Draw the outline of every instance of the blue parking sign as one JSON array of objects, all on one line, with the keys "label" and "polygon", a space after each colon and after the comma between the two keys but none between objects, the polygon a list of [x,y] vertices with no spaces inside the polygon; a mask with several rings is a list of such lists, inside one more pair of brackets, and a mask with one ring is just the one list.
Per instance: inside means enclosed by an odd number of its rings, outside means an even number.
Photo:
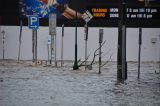
[{"label": "blue parking sign", "polygon": [[38,29],[39,27],[39,17],[34,15],[30,15],[29,17],[28,15],[28,25],[29,29]]}]

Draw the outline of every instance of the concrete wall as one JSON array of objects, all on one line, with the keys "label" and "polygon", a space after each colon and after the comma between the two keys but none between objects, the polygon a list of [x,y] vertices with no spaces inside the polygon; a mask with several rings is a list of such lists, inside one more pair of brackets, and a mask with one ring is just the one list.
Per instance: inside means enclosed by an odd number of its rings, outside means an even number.
[{"label": "concrete wall", "polygon": [[[142,61],[159,61],[160,53],[160,28],[143,28],[142,51],[142,58],[141,56]],[[2,33],[4,29],[6,38],[5,43],[5,59],[17,59],[18,57],[19,34],[20,27],[18,26],[1,26],[0,29]],[[116,28],[103,28],[104,30],[104,40],[106,40],[106,42],[102,49],[104,55],[106,53],[108,54],[103,57],[103,60],[108,60],[108,59],[112,53],[113,54],[112,58],[112,62],[117,60],[117,51],[118,33],[118,29]],[[137,61],[138,55],[138,28],[128,28],[127,31],[127,60],[130,61]],[[64,44],[64,60],[74,60],[74,53],[75,33],[75,28],[73,27],[65,27]],[[28,27],[23,27],[22,37],[21,56],[20,58],[23,60],[31,60],[32,58],[32,30],[29,30]],[[48,36],[49,36],[48,32],[48,27],[41,27],[38,31],[38,59],[46,60],[48,59],[47,42]],[[90,56],[89,60],[92,60],[94,49],[95,51],[98,47],[99,33],[99,28],[89,28],[88,52]],[[84,28],[80,27],[78,29],[78,58],[84,59],[84,50],[85,45],[84,36]],[[57,27],[57,59],[60,60],[61,52],[61,27]],[[0,59],[2,59],[3,50],[2,43],[2,34],[1,32],[0,35]],[[155,40],[156,38],[156,43],[152,43],[150,39]]]},{"label": "concrete wall", "polygon": [[[142,39],[141,56],[141,60],[144,61],[159,61],[160,59],[160,28],[143,28],[142,31]],[[132,61],[137,61],[138,59],[138,48],[139,50],[138,45],[139,34],[139,30],[138,28],[132,29],[134,28],[128,28],[127,31],[127,60]],[[153,40],[151,39],[156,39],[156,42],[154,43],[150,42]]]}]

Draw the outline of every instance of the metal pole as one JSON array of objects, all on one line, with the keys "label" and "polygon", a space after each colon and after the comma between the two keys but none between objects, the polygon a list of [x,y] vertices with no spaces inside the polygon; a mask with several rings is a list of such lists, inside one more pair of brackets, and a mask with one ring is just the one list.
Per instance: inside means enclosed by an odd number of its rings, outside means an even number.
[{"label": "metal pole", "polygon": [[76,12],[76,21],[75,34],[75,60],[73,68],[73,70],[75,70],[79,69],[78,65],[77,56],[77,50],[78,52],[77,47],[77,10]]},{"label": "metal pole", "polygon": [[[0,16],[0,38],[2,33],[1,31],[2,29],[1,29],[1,19],[3,18]],[[3,36],[2,36],[2,40],[3,40]],[[3,41],[2,42],[3,43]],[[3,44],[2,44],[3,45]],[[2,57],[3,58],[3,57]]]},{"label": "metal pole", "polygon": [[125,79],[126,75],[125,77],[126,72],[125,74],[126,68],[126,28],[124,24],[122,27],[122,78],[123,82],[126,78]]},{"label": "metal pole", "polygon": [[52,61],[54,57],[54,37],[55,36],[51,35],[51,57],[50,64],[52,64]]},{"label": "metal pole", "polygon": [[99,74],[101,74],[101,53],[102,55],[101,50],[102,45],[101,45],[103,41],[103,29],[99,29]]},{"label": "metal pole", "polygon": [[35,59],[37,65],[37,28],[35,31]]},{"label": "metal pole", "polygon": [[123,18],[123,8],[122,4],[123,0],[120,0],[120,2],[119,6],[120,4],[119,8],[120,14],[120,18],[118,24],[118,44],[117,59],[117,80],[120,81],[122,80],[122,32]]},{"label": "metal pole", "polygon": [[63,58],[63,47],[64,35],[64,23],[62,26],[62,38],[61,51],[61,67],[62,67],[64,63]]},{"label": "metal pole", "polygon": [[18,58],[18,64],[20,59],[21,46],[22,34],[23,21],[21,19],[20,24],[20,30],[19,41],[19,45]]},{"label": "metal pole", "polygon": [[[3,60],[4,60],[4,38],[3,38]],[[4,36],[3,36],[4,37]]]},{"label": "metal pole", "polygon": [[117,58],[117,80],[120,81],[122,80],[122,46],[121,42],[122,40],[122,36],[121,31],[122,33],[121,26],[119,26],[118,31],[119,29],[118,34],[118,45]]},{"label": "metal pole", "polygon": [[[52,64],[53,59],[55,59],[54,63],[55,61],[55,66],[57,66],[56,53],[56,14],[51,13],[50,15],[49,13],[49,33],[51,36],[51,57],[50,64]],[[55,39],[55,40],[54,41],[54,39]],[[55,50],[55,51],[54,52],[54,50]],[[54,53],[55,53],[55,54],[54,55]],[[54,58],[54,56],[55,56],[55,57]]]},{"label": "metal pole", "polygon": [[35,54],[34,56],[35,52],[35,48],[34,50],[35,44],[35,42],[34,38],[35,40],[34,35],[34,30],[32,30],[32,48],[33,60],[31,61],[35,62]]},{"label": "metal pole", "polygon": [[50,46],[51,45],[47,44],[48,52],[48,63],[50,59],[49,50]]},{"label": "metal pole", "polygon": [[5,33],[3,33],[3,61],[4,59],[4,51],[5,53],[4,49],[5,37]]},{"label": "metal pole", "polygon": [[[122,51],[123,52],[122,55],[123,55],[123,62],[122,62],[122,65],[124,67],[123,73],[124,75],[123,75],[123,80],[127,80],[127,61],[126,61],[126,0],[123,0],[123,25],[122,28],[123,28],[123,32],[122,33],[123,34],[123,38],[122,39],[124,40],[122,41],[124,44],[122,46],[123,47],[123,51]],[[124,42],[123,41],[124,41]]]},{"label": "metal pole", "polygon": [[33,58],[33,63],[34,61],[37,65],[37,29],[33,29],[32,32],[32,38],[33,36],[32,41],[33,47],[32,45]]},{"label": "metal pole", "polygon": [[125,77],[125,73],[127,73],[124,71],[127,71],[126,66],[126,32],[125,28],[126,22],[125,23],[126,19],[126,4],[125,0],[121,0],[120,3],[119,9],[120,13],[119,26],[118,24],[119,28],[118,34],[119,32],[118,39],[118,48],[117,61],[118,59],[117,64],[117,80],[120,81],[124,81]]},{"label": "metal pole", "polygon": [[87,40],[85,40],[85,70],[87,69],[87,65],[86,67],[87,63]]},{"label": "metal pole", "polygon": [[142,28],[139,28],[139,47],[138,60],[138,80],[140,77],[140,61],[141,57],[140,59],[141,55],[141,50],[142,38]]},{"label": "metal pole", "polygon": [[55,67],[57,67],[57,55],[56,57],[57,53],[57,45],[56,34],[55,34],[54,38],[55,36]]},{"label": "metal pole", "polygon": [[160,72],[160,34],[159,36],[159,74]]},{"label": "metal pole", "polygon": [[101,43],[99,43],[99,49],[100,47],[99,52],[99,74],[101,74]]},{"label": "metal pole", "polygon": [[48,61],[51,65],[50,61],[51,57],[50,58],[50,53],[51,41],[51,35],[49,35],[48,38],[47,42],[48,54]]},{"label": "metal pole", "polygon": [[86,64],[87,66],[87,51],[88,43],[87,45],[88,37],[88,26],[86,22],[85,27],[85,71],[87,68]]},{"label": "metal pole", "polygon": [[5,51],[4,47],[5,41],[5,31],[3,30],[2,32],[3,36],[2,37],[3,49],[3,61],[4,59],[4,55]]}]

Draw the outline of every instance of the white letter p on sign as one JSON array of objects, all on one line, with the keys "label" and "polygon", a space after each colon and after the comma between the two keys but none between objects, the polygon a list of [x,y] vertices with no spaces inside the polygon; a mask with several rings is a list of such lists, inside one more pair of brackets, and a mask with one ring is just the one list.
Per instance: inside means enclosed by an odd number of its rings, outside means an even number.
[{"label": "white letter p on sign", "polygon": [[37,17],[31,17],[30,25],[34,25],[32,24],[38,21]]}]

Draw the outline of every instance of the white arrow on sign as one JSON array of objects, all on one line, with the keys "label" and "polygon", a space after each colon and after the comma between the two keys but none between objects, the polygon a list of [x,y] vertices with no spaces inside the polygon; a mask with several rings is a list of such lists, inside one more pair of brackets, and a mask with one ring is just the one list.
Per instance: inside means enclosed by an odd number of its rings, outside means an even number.
[{"label": "white arrow on sign", "polygon": [[35,25],[36,26],[31,26],[29,27],[35,28],[39,27]]}]

